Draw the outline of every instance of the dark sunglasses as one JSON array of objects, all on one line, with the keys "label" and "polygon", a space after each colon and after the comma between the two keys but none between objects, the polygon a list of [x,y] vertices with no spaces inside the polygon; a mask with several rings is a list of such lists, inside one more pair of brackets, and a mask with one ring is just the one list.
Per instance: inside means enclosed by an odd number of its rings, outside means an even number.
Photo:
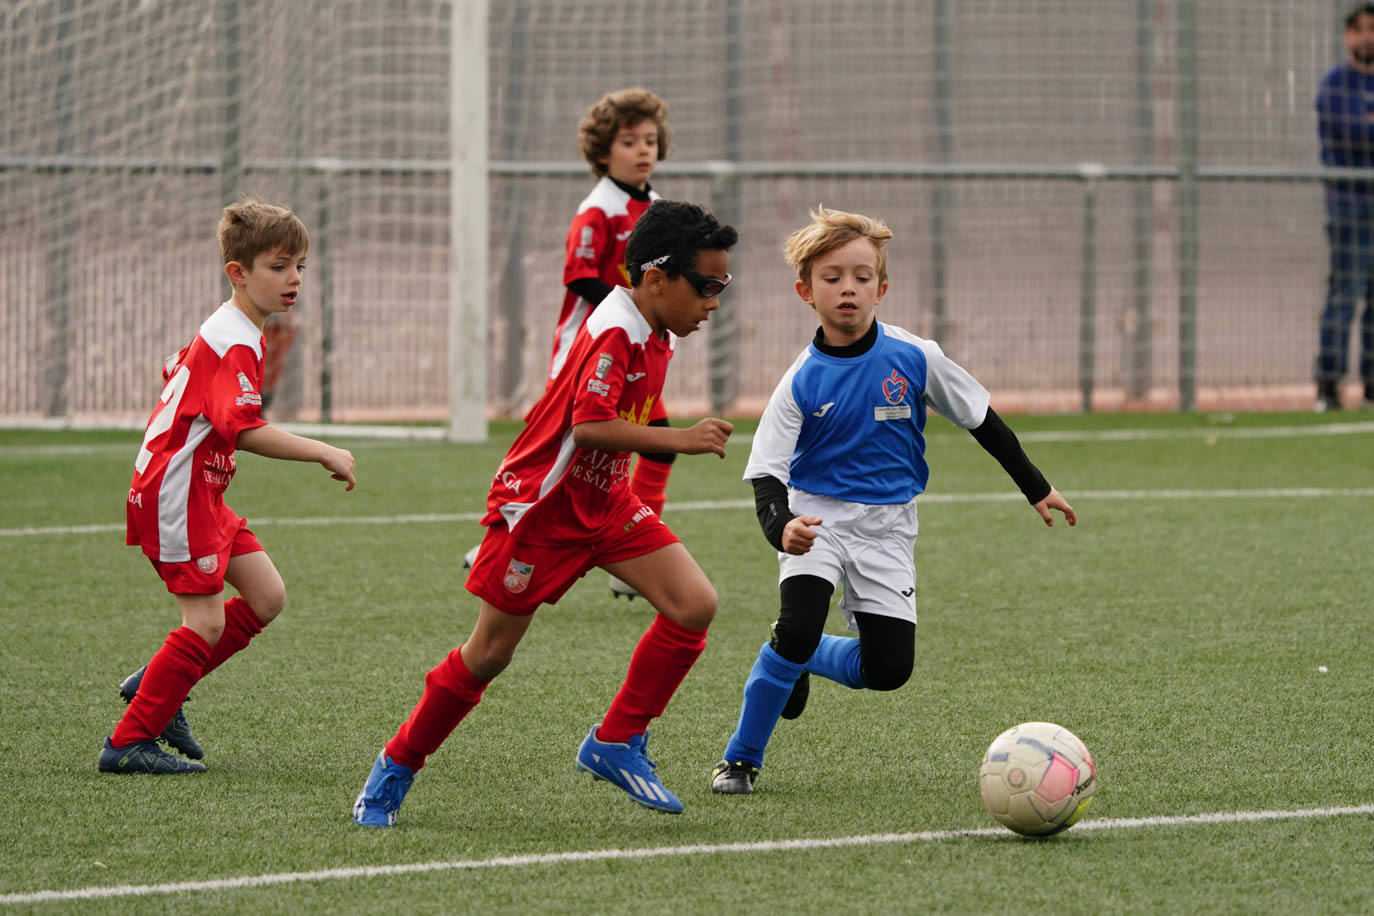
[{"label": "dark sunglasses", "polygon": [[728,273],[722,278],[711,276],[703,275],[687,267],[681,267],[680,272],[694,288],[699,297],[709,299],[719,296],[729,284],[732,278]]}]

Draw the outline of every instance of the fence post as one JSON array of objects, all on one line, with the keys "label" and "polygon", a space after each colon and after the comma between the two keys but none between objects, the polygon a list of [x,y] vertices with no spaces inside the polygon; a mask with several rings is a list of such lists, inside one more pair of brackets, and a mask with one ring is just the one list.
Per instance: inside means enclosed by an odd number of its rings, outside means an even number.
[{"label": "fence post", "polygon": [[1079,381],[1081,396],[1081,408],[1084,413],[1092,413],[1095,364],[1096,229],[1096,199],[1098,182],[1105,174],[1105,168],[1099,163],[1082,163],[1079,170],[1083,181],[1082,251],[1080,273],[1079,368]]},{"label": "fence post", "polygon": [[[713,209],[722,222],[737,225],[740,215],[740,186],[736,167],[741,158],[740,116],[741,64],[740,0],[726,0],[725,53],[723,112],[725,126],[724,151],[727,162],[712,180]],[[709,392],[711,415],[722,416],[736,399],[739,385],[739,326],[738,311],[742,304],[737,295],[722,302],[712,320],[709,340]]]},{"label": "fence post", "polygon": [[318,306],[320,313],[321,331],[320,406],[321,422],[330,422],[332,418],[332,357],[334,346],[333,319],[334,315],[333,300],[332,268],[330,254],[330,211],[331,171],[327,168],[322,174],[319,194],[317,224],[317,253],[310,261],[319,265],[319,281]]},{"label": "fence post", "polygon": [[[1126,388],[1129,396],[1143,401],[1148,398],[1152,385],[1152,359],[1153,345],[1152,298],[1154,210],[1154,182],[1142,179],[1133,189],[1134,213],[1134,333],[1127,338],[1132,350],[1125,361],[1127,372]],[[1155,0],[1137,0],[1137,156],[1140,166],[1152,165],[1154,156],[1154,75],[1153,68]]]},{"label": "fence post", "polygon": [[1199,248],[1197,169],[1198,165],[1198,101],[1196,39],[1196,0],[1180,0],[1177,11],[1177,42],[1178,72],[1177,89],[1178,209],[1179,345],[1179,411],[1190,411],[1196,408],[1196,336]]}]

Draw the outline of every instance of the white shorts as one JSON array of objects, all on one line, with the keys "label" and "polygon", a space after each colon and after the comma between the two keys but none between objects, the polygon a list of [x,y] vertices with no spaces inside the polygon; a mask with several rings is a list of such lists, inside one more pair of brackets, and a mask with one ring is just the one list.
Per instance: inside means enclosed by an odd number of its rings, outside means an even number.
[{"label": "white shorts", "polygon": [[891,617],[916,623],[914,548],[918,532],[916,500],[900,505],[871,505],[848,502],[791,489],[788,494],[791,511],[798,515],[813,515],[823,519],[810,552],[801,556],[779,553],[779,582],[797,575],[817,576],[842,589],[840,605],[850,631],[856,631],[855,612]]}]

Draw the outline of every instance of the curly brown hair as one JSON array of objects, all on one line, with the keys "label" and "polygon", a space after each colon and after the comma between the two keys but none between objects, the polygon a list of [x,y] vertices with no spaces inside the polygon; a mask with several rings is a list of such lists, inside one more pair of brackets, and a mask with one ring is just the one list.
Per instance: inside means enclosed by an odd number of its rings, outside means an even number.
[{"label": "curly brown hair", "polygon": [[609,92],[590,108],[579,124],[578,132],[581,152],[597,178],[604,177],[608,171],[607,165],[600,160],[607,158],[616,135],[622,128],[634,126],[645,120],[651,120],[657,125],[659,137],[657,159],[664,160],[669,153],[671,132],[667,123],[668,105],[651,91],[640,86]]}]

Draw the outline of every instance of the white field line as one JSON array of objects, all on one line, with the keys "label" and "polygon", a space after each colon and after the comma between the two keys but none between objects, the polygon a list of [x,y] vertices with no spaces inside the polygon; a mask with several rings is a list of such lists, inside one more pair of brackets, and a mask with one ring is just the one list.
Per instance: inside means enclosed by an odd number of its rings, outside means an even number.
[{"label": "white field line", "polygon": [[[1072,495],[1075,502],[1112,501],[1242,499],[1293,499],[1374,497],[1374,487],[1356,488],[1244,488],[1075,491]],[[250,520],[253,527],[328,527],[352,525],[380,525],[476,522],[486,513],[480,512],[367,516],[259,518]],[[64,526],[0,528],[0,537],[65,536],[87,534],[106,534],[125,531],[123,522]],[[1017,492],[998,491],[979,493],[930,493],[919,496],[920,503],[961,503],[1021,501],[1025,498]],[[753,499],[669,502],[664,512],[714,511],[755,508]]]},{"label": "white field line", "polygon": [[[1012,841],[1014,835],[1002,828],[879,834],[838,837],[624,849],[606,849],[378,866],[360,866],[301,872],[272,873],[211,880],[144,885],[95,886],[65,890],[50,890],[0,895],[0,905],[38,903],[242,889],[298,883],[347,880],[435,872],[501,868],[520,868],[604,861],[742,853],[754,853],[903,844],[978,838]],[[1223,812],[1181,816],[1091,820],[1078,824],[1072,833],[1116,831],[1146,828],[1279,821],[1374,814],[1374,804],[1288,810]]]},{"label": "white field line", "polygon": [[[1047,443],[1080,442],[1118,442],[1178,439],[1265,439],[1374,434],[1374,421],[1249,428],[1245,427],[1215,426],[1184,429],[1131,429],[1092,431],[1045,431],[1020,433],[1017,437],[1024,442]],[[329,439],[372,438],[367,447],[444,442],[443,429],[432,427],[359,426],[287,423],[280,426],[291,432]],[[132,456],[136,449],[129,441],[88,444],[0,445],[0,458],[53,457],[106,454],[123,454]],[[936,432],[928,437],[933,441],[949,441],[966,439],[966,433]],[[754,434],[742,432],[731,437],[730,444],[736,446],[751,444]]]}]

